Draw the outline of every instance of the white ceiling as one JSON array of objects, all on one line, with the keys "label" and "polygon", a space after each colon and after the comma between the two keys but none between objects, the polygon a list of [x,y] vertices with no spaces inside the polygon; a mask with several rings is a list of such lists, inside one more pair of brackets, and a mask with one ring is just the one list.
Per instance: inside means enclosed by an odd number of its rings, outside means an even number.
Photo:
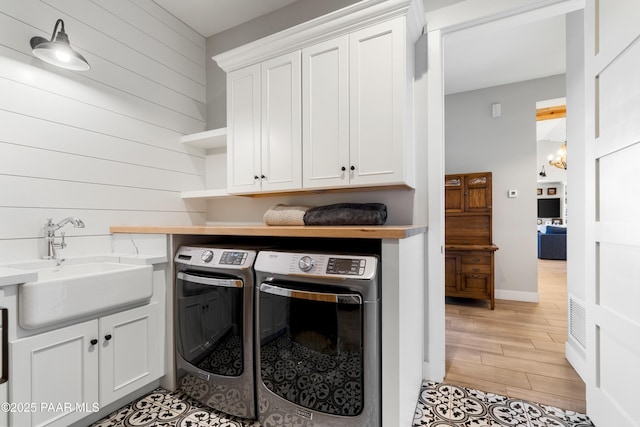
[{"label": "white ceiling", "polygon": [[542,20],[522,24],[485,26],[481,29],[463,31],[445,37],[444,46],[445,93],[450,94],[560,74],[565,72],[566,53],[565,44],[565,15],[560,15]]},{"label": "white ceiling", "polygon": [[[445,37],[445,90],[447,94],[472,90],[565,73],[565,25],[564,14],[556,17],[525,23],[517,21],[505,24],[480,26],[476,29],[464,30]],[[295,2],[297,0],[152,0],[205,37],[210,36],[246,22]],[[442,1],[446,4],[453,0]]]}]

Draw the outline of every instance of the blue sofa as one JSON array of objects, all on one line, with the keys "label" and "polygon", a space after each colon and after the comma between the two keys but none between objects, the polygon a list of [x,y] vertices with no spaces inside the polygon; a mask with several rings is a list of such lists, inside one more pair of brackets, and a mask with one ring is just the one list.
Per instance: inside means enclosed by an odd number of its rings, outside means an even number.
[{"label": "blue sofa", "polygon": [[552,226],[548,225],[544,233],[538,233],[538,258],[543,259],[566,260],[566,247],[567,227]]}]

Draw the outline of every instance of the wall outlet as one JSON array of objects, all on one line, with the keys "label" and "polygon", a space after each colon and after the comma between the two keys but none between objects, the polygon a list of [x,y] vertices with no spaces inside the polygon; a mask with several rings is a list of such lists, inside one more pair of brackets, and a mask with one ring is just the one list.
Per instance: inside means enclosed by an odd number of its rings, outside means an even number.
[{"label": "wall outlet", "polygon": [[508,197],[510,198],[514,198],[518,197],[518,190],[508,190]]}]

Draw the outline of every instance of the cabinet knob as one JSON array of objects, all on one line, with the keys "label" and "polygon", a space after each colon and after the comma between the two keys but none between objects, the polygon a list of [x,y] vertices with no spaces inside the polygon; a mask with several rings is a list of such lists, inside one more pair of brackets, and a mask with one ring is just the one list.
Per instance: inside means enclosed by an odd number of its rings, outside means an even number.
[{"label": "cabinet knob", "polygon": [[342,166],[341,169],[341,171],[346,171],[346,167]]},{"label": "cabinet knob", "polygon": [[354,171],[355,170],[355,166],[353,165],[351,165],[350,168],[351,171]]},{"label": "cabinet knob", "polygon": [[91,339],[90,342],[91,345],[94,346],[98,343],[98,340],[94,338],[95,339]]},{"label": "cabinet knob", "polygon": [[112,339],[112,335],[110,334],[106,334],[108,335],[104,335],[106,336],[104,337],[106,341],[108,341]]},{"label": "cabinet knob", "polygon": [[265,175],[261,175],[261,179],[266,179],[266,176]]}]

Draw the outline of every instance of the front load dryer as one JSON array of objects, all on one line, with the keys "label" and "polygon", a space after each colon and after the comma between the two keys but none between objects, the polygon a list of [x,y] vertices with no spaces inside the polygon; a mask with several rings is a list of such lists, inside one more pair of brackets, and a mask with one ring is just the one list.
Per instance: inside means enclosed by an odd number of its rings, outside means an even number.
[{"label": "front load dryer", "polygon": [[175,256],[176,283],[175,298],[176,328],[175,333],[177,382],[180,389],[191,397],[215,409],[238,417],[256,419],[254,368],[254,305],[254,278],[253,265],[257,251],[252,250],[207,246],[181,246]]}]

